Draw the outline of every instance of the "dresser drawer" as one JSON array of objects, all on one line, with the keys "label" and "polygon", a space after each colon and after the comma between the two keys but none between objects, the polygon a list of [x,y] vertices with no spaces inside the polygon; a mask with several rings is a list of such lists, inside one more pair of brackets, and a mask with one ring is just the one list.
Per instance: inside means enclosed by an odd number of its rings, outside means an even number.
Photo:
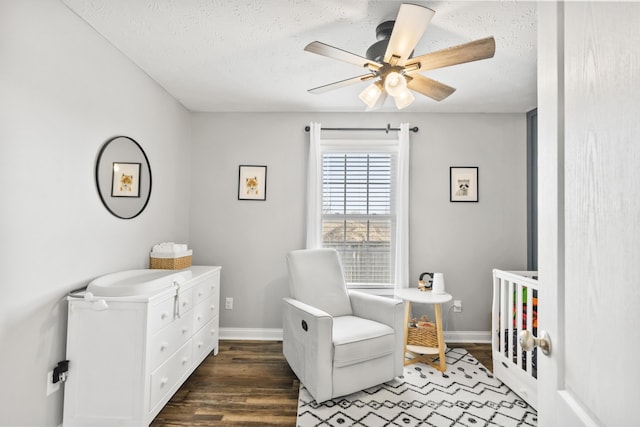
[{"label": "dresser drawer", "polygon": [[193,288],[188,288],[190,289],[180,291],[178,305],[179,303],[179,313],[181,317],[186,314],[192,309],[194,305],[193,292]]},{"label": "dresser drawer", "polygon": [[169,393],[180,378],[189,370],[192,365],[192,346],[191,339],[180,348],[180,349],[155,371],[151,375],[150,388],[150,403],[149,410],[152,410],[160,401],[164,397]]},{"label": "dresser drawer", "polygon": [[167,327],[162,329],[153,336],[150,343],[151,363],[151,370],[153,371],[165,361],[189,339],[192,335],[192,324],[191,313],[185,313],[181,318],[177,319],[170,323]]},{"label": "dresser drawer", "polygon": [[207,277],[198,283],[194,285],[193,289],[194,291],[194,305],[198,304],[212,295],[213,295],[218,291],[219,293],[220,274],[218,270],[211,276]]},{"label": "dresser drawer", "polygon": [[194,335],[192,340],[193,348],[193,358],[196,362],[200,360],[213,349],[218,341],[219,333],[218,327],[219,319],[217,316],[213,319],[212,319]]},{"label": "dresser drawer", "polygon": [[155,333],[172,322],[174,318],[174,303],[175,299],[173,294],[166,298],[150,306],[148,319],[149,325],[149,330],[151,333]]},{"label": "dresser drawer", "polygon": [[217,316],[218,312],[218,300],[215,299],[214,296],[210,296],[210,297],[198,304],[193,310],[193,329],[194,333],[198,331],[210,320]]}]

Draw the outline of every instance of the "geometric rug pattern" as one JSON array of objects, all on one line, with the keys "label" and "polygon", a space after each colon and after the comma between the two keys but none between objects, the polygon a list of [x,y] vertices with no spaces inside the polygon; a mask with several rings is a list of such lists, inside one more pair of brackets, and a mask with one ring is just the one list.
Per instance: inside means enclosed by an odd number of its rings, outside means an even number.
[{"label": "geometric rug pattern", "polygon": [[454,348],[446,351],[447,370],[443,373],[426,364],[420,363],[405,366],[403,375],[389,382],[350,395],[337,398],[318,405],[305,388],[300,385],[297,421],[297,427],[330,427],[427,426],[440,427],[461,426],[468,427],[493,426],[497,427],[526,426],[537,426],[537,412],[510,389],[493,376],[489,371],[464,349]]}]

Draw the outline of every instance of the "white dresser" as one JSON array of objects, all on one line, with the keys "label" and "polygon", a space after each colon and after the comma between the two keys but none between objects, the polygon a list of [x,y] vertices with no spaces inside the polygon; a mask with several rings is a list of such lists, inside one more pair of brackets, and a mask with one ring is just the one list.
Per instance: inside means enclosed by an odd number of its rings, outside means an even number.
[{"label": "white dresser", "polygon": [[218,349],[220,267],[195,266],[182,270],[134,270],[101,277],[90,284],[86,293],[68,297],[67,358],[69,362],[69,372],[64,387],[63,426],[148,426],[176,391],[212,350],[216,356]]}]

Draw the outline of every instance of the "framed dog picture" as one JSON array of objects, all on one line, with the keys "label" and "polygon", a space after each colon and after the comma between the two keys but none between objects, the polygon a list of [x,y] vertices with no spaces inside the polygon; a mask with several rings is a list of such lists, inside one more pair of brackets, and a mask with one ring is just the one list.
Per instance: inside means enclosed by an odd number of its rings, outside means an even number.
[{"label": "framed dog picture", "polygon": [[478,202],[479,189],[478,182],[478,167],[450,167],[450,202]]},{"label": "framed dog picture", "polygon": [[266,178],[267,166],[241,165],[239,167],[238,198],[238,200],[251,200],[266,201]]},{"label": "framed dog picture", "polygon": [[140,197],[140,188],[139,184],[140,180],[140,175],[141,163],[113,162],[112,185],[111,197]]}]

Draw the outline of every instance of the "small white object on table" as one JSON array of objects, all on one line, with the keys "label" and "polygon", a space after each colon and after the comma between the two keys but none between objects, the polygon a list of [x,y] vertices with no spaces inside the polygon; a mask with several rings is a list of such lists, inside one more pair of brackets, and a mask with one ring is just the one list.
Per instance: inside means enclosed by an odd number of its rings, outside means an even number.
[{"label": "small white object on table", "polygon": [[[424,362],[443,372],[446,370],[446,362],[445,353],[446,347],[442,327],[442,317],[441,304],[448,302],[452,299],[451,295],[445,292],[441,293],[435,293],[432,291],[422,291],[416,288],[404,288],[395,290],[395,296],[405,301],[405,354],[408,352],[414,356],[412,359],[405,361],[405,365],[420,362]],[[412,345],[407,345],[408,330],[408,326],[410,319],[412,302],[424,304],[433,304],[435,311],[436,330],[438,342],[438,347],[435,348]],[[436,365],[432,358],[436,353],[439,357],[439,364]]]}]

